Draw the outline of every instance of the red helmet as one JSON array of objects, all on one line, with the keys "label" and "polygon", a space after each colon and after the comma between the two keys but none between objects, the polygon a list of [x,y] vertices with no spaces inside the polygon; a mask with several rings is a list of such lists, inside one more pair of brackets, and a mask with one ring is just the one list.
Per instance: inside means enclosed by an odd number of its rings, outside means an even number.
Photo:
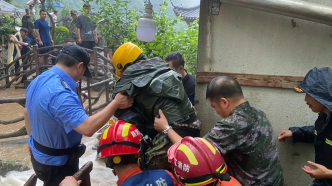
[{"label": "red helmet", "polygon": [[[101,137],[99,142],[99,146],[97,152],[99,158],[100,158],[111,156],[130,155],[141,154],[138,152],[140,148],[140,141],[142,138],[142,136],[138,129],[133,125],[129,123],[125,123],[123,120],[119,120],[105,130]],[[100,157],[99,155],[100,152]]]},{"label": "red helmet", "polygon": [[192,185],[206,185],[214,182],[218,180],[218,179],[222,180],[230,176],[225,175],[227,170],[227,166],[223,159],[223,158],[219,151],[213,144],[202,138],[185,137],[179,142],[170,147],[167,154],[168,155],[168,159],[174,170],[176,176],[183,184]]}]

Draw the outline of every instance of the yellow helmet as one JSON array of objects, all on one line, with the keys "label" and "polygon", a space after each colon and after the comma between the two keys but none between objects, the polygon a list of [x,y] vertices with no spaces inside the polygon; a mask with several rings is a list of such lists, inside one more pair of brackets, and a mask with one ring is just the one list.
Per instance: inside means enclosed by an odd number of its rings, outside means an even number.
[{"label": "yellow helmet", "polygon": [[115,52],[112,59],[114,67],[115,67],[116,71],[116,75],[120,75],[121,74],[121,70],[126,66],[124,65],[134,62],[143,52],[138,46],[130,42],[127,42],[119,47]]}]

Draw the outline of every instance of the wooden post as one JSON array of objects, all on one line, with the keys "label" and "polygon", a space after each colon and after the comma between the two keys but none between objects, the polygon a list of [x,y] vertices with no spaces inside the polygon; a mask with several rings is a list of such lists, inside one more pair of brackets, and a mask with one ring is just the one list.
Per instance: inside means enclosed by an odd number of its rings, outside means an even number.
[{"label": "wooden post", "polygon": [[6,88],[10,88],[9,81],[9,68],[6,67],[5,69],[6,83]]},{"label": "wooden post", "polygon": [[80,186],[91,186],[90,177],[90,172],[92,171],[93,167],[93,163],[90,161],[88,162],[80,168],[78,172],[73,175],[73,177],[77,180],[82,180],[82,184],[81,182]]},{"label": "wooden post", "polygon": [[37,182],[37,178],[36,174],[33,174],[29,179],[24,185],[25,186],[35,186]]},{"label": "wooden post", "polygon": [[87,78],[87,83],[88,97],[89,111],[89,116],[92,116],[92,111],[91,98],[90,83],[90,81],[88,77]]},{"label": "wooden post", "polygon": [[93,48],[93,52],[94,56],[93,54],[94,60],[93,59],[94,63],[94,75],[95,73],[94,78],[98,78],[98,71],[97,56],[97,48],[95,47]]},{"label": "wooden post", "polygon": [[[104,57],[107,58],[108,48],[106,47],[104,47]],[[109,61],[105,60],[104,61],[104,65],[107,65],[107,62]]]},{"label": "wooden post", "polygon": [[109,103],[110,102],[109,93],[109,82],[107,82],[105,83],[106,97],[106,103]]},{"label": "wooden post", "polygon": [[37,77],[39,74],[39,60],[38,53],[37,49],[38,51],[38,47],[39,46],[35,45],[34,44],[33,49],[35,61],[36,68],[35,66],[36,74]]},{"label": "wooden post", "polygon": [[3,48],[4,42],[4,37],[2,34],[2,53],[1,51],[2,55],[2,67],[4,67],[4,46]]}]

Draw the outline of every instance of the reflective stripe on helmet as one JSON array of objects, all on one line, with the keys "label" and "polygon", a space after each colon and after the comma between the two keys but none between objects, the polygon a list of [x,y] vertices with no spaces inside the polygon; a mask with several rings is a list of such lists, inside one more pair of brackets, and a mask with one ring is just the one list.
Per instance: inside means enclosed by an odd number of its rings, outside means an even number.
[{"label": "reflective stripe on helmet", "polygon": [[216,153],[216,149],[210,144],[212,143],[210,143],[206,140],[203,138],[197,138],[202,141],[203,141],[205,145],[209,147],[209,148],[215,156]]},{"label": "reflective stripe on helmet", "polygon": [[194,165],[198,165],[198,162],[195,156],[191,150],[186,145],[182,144],[178,147],[177,151],[178,150],[179,150],[183,152],[186,156],[191,164]]},{"label": "reflective stripe on helmet", "polygon": [[124,127],[123,125],[122,133],[122,137],[124,137],[128,136],[129,130],[129,129],[131,125],[130,123],[125,123]]}]

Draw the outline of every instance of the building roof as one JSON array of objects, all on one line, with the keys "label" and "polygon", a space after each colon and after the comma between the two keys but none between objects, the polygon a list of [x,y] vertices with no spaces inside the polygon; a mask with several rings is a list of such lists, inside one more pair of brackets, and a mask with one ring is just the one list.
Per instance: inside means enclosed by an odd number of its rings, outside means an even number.
[{"label": "building roof", "polygon": [[17,9],[15,10],[18,11],[21,15],[21,16],[25,14],[25,10],[18,8],[13,5],[8,3],[3,0],[0,0],[0,14],[5,14],[9,16],[12,16],[13,10]]},{"label": "building roof", "polygon": [[193,7],[187,8],[175,6],[172,7],[174,7],[173,9],[174,13],[178,16],[180,15],[182,16],[184,20],[189,21],[189,20],[192,21],[196,20],[199,16],[200,5],[198,5]]}]

